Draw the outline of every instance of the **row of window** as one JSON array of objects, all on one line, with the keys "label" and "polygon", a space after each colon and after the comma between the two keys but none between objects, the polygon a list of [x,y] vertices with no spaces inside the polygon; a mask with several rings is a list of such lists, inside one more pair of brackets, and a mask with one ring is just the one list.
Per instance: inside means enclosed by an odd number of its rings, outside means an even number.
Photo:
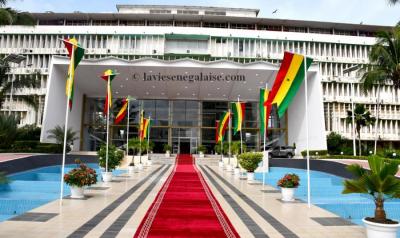
[{"label": "row of window", "polygon": [[[328,34],[340,35],[374,37],[375,33],[373,32],[357,30],[347,30],[327,28],[318,28],[295,26],[269,25],[263,25],[239,23],[217,22],[179,21],[163,21],[141,20],[78,20],[57,19],[53,20],[39,20],[39,25],[76,25],[109,26],[166,26],[189,27],[199,27],[218,28],[237,29],[256,30],[277,31],[294,32],[305,33]],[[206,12],[206,15],[217,15],[224,16],[224,12]],[[177,14],[186,14],[193,11],[181,11]],[[156,11],[170,11],[168,10],[153,10]]]}]

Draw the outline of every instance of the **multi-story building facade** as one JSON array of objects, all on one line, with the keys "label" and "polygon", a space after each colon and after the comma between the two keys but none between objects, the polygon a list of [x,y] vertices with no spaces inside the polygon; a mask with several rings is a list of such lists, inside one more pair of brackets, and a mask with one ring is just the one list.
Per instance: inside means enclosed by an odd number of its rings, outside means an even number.
[{"label": "multi-story building facade", "polygon": [[[379,122],[377,127],[362,128],[361,139],[366,140],[373,140],[377,135],[382,142],[394,142],[400,140],[400,92],[389,85],[380,86],[380,102],[378,102],[378,89],[374,88],[370,93],[363,92],[360,82],[360,76],[351,68],[368,63],[368,52],[376,40],[374,36],[377,31],[391,29],[390,27],[366,25],[262,18],[257,17],[258,9],[175,6],[117,5],[117,13],[85,13],[81,12],[65,13],[32,13],[37,22],[36,26],[5,26],[0,28],[0,54],[23,54],[27,60],[11,68],[10,79],[34,72],[40,72],[41,84],[36,88],[13,91],[12,103],[8,97],[3,107],[3,111],[10,110],[21,118],[20,124],[41,124],[49,70],[54,55],[67,55],[61,39],[75,36],[86,50],[85,59],[98,59],[111,56],[130,61],[147,57],[168,61],[184,58],[189,58],[201,61],[211,61],[226,60],[244,64],[251,62],[269,62],[277,65],[282,59],[284,51],[296,52],[313,58],[318,64],[322,85],[326,133],[335,131],[349,138],[353,137],[351,126],[346,123],[346,111],[351,108],[351,102],[365,104],[374,116],[379,113]],[[40,105],[38,110],[25,105],[18,95],[34,94],[40,97]],[[211,105],[216,111],[218,105]]]}]

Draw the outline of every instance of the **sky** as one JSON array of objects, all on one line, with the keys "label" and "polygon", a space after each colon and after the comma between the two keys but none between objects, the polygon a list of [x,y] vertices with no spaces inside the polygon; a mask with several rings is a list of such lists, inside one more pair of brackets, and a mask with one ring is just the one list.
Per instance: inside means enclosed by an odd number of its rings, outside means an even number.
[{"label": "sky", "polygon": [[[389,4],[387,0],[200,0],[196,1],[190,0],[123,0],[28,0],[9,0],[8,6],[12,7],[21,11],[40,12],[50,11],[57,12],[71,12],[75,11],[88,12],[116,12],[116,4],[141,4],[164,5],[191,5],[206,6],[229,7],[255,8],[260,10],[259,17],[287,19],[309,20],[335,22],[363,24],[378,25],[394,25],[400,21],[400,4],[393,6]],[[279,9],[275,14],[271,13],[276,9]]]}]

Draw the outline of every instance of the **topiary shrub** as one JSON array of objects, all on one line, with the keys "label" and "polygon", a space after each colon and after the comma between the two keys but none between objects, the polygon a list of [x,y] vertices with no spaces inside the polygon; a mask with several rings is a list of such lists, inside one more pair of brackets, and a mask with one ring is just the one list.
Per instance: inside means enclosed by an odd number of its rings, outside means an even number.
[{"label": "topiary shrub", "polygon": [[248,153],[244,153],[238,156],[239,163],[241,166],[243,168],[247,170],[247,172],[253,172],[257,169],[258,165],[262,160],[263,159],[263,155],[262,153],[258,153],[246,152]]},{"label": "topiary shrub", "polygon": [[[109,145],[108,152],[108,170],[110,171],[114,170],[117,166],[119,166],[121,162],[123,159],[124,155],[123,151],[116,148],[115,145]],[[106,168],[106,145],[103,144],[100,148],[97,153],[99,157],[99,163],[100,167],[105,168]]]},{"label": "topiary shrub", "polygon": [[202,152],[204,154],[207,150],[206,146],[202,145],[199,145],[197,149],[198,152]]}]

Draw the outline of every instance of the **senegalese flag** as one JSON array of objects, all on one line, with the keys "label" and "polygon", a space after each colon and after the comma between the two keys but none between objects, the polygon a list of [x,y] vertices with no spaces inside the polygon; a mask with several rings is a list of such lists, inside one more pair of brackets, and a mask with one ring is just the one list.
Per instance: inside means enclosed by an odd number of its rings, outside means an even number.
[{"label": "senegalese flag", "polygon": [[269,94],[269,90],[265,88],[261,88],[260,90],[259,103],[260,122],[260,132],[262,136],[267,128],[268,126],[269,108],[271,107],[265,105],[265,104],[267,101]]},{"label": "senegalese flag", "polygon": [[216,131],[215,132],[215,140],[217,144],[219,141],[219,133],[218,128],[219,130],[219,120],[216,120],[215,127]]},{"label": "senegalese flag", "polygon": [[80,45],[75,38],[71,38],[69,39],[64,39],[63,41],[68,53],[69,59],[70,57],[70,62],[68,70],[68,75],[66,85],[66,94],[68,98],[69,103],[68,101],[69,108],[71,111],[73,102],[74,87],[74,83],[75,71],[78,65],[82,59],[84,55],[85,51]]},{"label": "senegalese flag", "polygon": [[285,52],[283,60],[272,89],[270,97],[265,105],[272,104],[276,104],[278,109],[278,116],[281,118],[284,114],[298,91],[305,77],[306,70],[309,68],[313,61],[313,58],[306,58],[302,55],[292,53],[288,52]]},{"label": "senegalese flag", "polygon": [[139,130],[139,138],[142,139],[143,139],[144,131],[144,124],[145,120],[144,116],[144,112],[145,111],[141,110],[140,115]]},{"label": "senegalese flag", "polygon": [[146,138],[148,128],[149,124],[149,119],[147,118],[143,118],[140,132],[140,137],[142,140]]},{"label": "senegalese flag", "polygon": [[235,102],[231,104],[233,116],[233,122],[234,136],[237,132],[241,131],[245,113],[245,103],[241,102]]},{"label": "senegalese flag", "polygon": [[110,70],[106,70],[101,77],[103,79],[107,81],[107,89],[105,102],[104,107],[104,114],[106,114],[106,116],[109,109],[112,105],[112,94],[111,83],[117,74],[116,73],[114,70],[108,69]]},{"label": "senegalese flag", "polygon": [[223,141],[225,135],[226,129],[228,125],[230,117],[229,112],[225,112],[221,115],[221,119],[220,117],[217,133],[218,133],[218,138],[217,142]]},{"label": "senegalese flag", "polygon": [[125,117],[127,113],[128,103],[128,98],[123,98],[122,101],[122,106],[116,117],[114,121],[114,124],[119,124]]},{"label": "senegalese flag", "polygon": [[143,131],[144,131],[143,135],[143,139],[147,138],[149,136],[150,130],[151,125],[152,121],[149,117],[148,119],[145,119]]}]

